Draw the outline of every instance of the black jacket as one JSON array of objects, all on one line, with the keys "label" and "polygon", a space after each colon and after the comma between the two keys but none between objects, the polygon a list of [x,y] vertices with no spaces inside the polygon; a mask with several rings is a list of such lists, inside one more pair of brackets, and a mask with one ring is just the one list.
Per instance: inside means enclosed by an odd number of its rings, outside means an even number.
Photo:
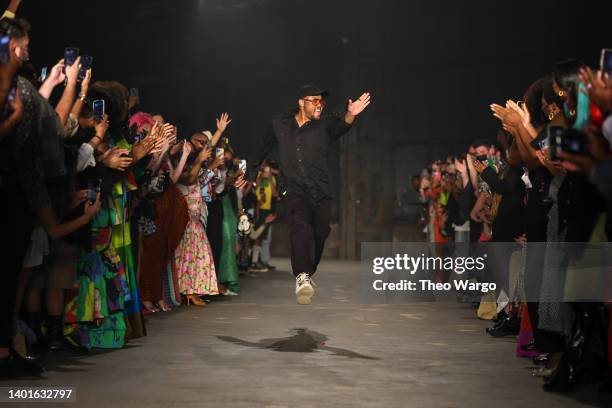
[{"label": "black jacket", "polygon": [[510,166],[504,171],[505,175],[501,176],[488,166],[481,174],[482,179],[488,184],[492,191],[502,195],[497,215],[492,225],[493,237],[493,242],[514,242],[514,239],[525,233],[525,207],[523,202],[525,195],[525,185],[522,179],[523,171],[522,167],[516,166]]},{"label": "black jacket", "polygon": [[350,130],[351,126],[338,116],[332,115],[323,117],[319,120],[313,120],[299,127],[295,119],[296,111],[290,111],[273,118],[271,129],[267,134],[259,151],[250,161],[249,179],[255,179],[257,170],[263,160],[277,144],[281,176],[281,183],[288,192],[298,193],[310,198],[315,202],[332,198],[329,185],[328,155],[331,142]]}]

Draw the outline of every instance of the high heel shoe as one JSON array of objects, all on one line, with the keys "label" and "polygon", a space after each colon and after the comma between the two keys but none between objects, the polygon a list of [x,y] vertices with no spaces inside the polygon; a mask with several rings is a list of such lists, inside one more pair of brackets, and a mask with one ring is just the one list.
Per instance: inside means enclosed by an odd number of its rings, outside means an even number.
[{"label": "high heel shoe", "polygon": [[186,295],[186,299],[187,305],[194,304],[194,305],[202,307],[206,305],[206,302],[202,301],[195,295]]},{"label": "high heel shoe", "polygon": [[160,308],[159,310],[152,302],[148,301],[143,301],[142,303],[144,310],[150,313],[155,313],[160,312]]},{"label": "high heel shoe", "polygon": [[160,300],[156,305],[162,312],[167,312],[172,310],[172,308],[166,304],[164,300]]}]

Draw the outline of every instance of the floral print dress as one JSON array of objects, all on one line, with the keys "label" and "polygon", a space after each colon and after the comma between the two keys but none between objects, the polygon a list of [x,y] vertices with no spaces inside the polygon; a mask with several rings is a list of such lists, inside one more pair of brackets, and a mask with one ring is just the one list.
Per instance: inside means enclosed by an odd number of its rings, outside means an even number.
[{"label": "floral print dress", "polygon": [[202,198],[200,185],[197,183],[188,187],[185,196],[189,213],[189,220],[182,239],[175,253],[175,266],[181,294],[214,295],[219,294],[215,269],[212,253],[202,220]]}]

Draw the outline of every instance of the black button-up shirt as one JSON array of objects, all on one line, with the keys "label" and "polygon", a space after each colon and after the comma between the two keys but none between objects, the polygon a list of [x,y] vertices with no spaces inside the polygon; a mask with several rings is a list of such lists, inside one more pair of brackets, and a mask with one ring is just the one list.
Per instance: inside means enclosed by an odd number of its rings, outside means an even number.
[{"label": "black button-up shirt", "polygon": [[350,130],[351,126],[338,116],[333,115],[323,117],[319,120],[312,120],[299,127],[295,118],[296,111],[291,111],[275,117],[272,121],[272,128],[265,137],[262,147],[250,162],[249,178],[256,178],[257,168],[277,144],[278,150],[281,175],[281,181],[287,191],[304,195],[318,202],[326,198],[332,198],[329,185],[328,153],[331,142]]}]

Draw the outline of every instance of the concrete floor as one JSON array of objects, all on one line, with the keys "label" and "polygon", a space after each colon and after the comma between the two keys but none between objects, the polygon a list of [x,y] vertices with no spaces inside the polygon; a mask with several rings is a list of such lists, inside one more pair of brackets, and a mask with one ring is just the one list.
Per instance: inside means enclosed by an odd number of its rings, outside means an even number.
[{"label": "concrete floor", "polygon": [[489,323],[477,320],[473,309],[467,305],[452,303],[435,303],[400,305],[359,305],[356,293],[360,283],[357,264],[343,261],[324,261],[316,278],[318,292],[311,306],[301,306],[294,304],[294,282],[289,274],[289,260],[276,259],[279,270],[242,279],[243,295],[212,303],[204,308],[186,307],[148,319],[148,337],[131,341],[125,349],[109,352],[56,356],[47,361],[49,370],[44,379],[13,382],[9,385],[61,385],[77,387],[77,402],[53,406],[127,407],[335,407],[557,407],[612,406],[612,400],[603,400],[592,388],[570,395],[549,394],[541,390],[541,380],[531,377],[530,360],[515,358],[515,339],[492,339],[483,332]]}]

